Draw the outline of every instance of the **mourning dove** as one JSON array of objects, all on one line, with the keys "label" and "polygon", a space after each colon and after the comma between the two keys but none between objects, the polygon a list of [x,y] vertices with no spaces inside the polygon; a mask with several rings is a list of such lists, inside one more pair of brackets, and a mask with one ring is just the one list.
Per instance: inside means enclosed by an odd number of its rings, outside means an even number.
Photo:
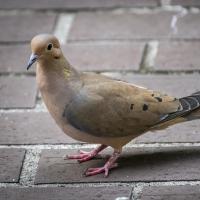
[{"label": "mourning dove", "polygon": [[174,124],[186,121],[200,118],[200,91],[189,96],[178,99],[168,95],[164,95],[159,92],[151,90],[132,84],[118,80],[112,79],[102,75],[90,73],[85,73],[79,72],[71,66],[62,53],[58,39],[54,35],[42,34],[34,37],[31,42],[32,54],[28,63],[27,70],[35,62],[37,62],[36,77],[37,83],[44,101],[49,112],[63,132],[75,139],[89,143],[101,144],[90,152],[80,151],[79,155],[68,156],[69,159],[77,159],[80,163],[91,159],[104,149],[109,146],[115,150],[103,167],[95,168],[89,168],[84,174],[88,176],[104,172],[107,177],[109,170],[117,166],[116,162],[122,150],[122,147],[136,137],[148,131],[152,131],[162,129]]}]

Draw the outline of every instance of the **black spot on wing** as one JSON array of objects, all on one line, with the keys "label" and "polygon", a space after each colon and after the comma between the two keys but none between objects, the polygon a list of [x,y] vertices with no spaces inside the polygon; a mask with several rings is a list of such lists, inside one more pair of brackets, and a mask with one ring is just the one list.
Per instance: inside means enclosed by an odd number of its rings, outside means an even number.
[{"label": "black spot on wing", "polygon": [[158,97],[153,97],[159,101],[157,102],[162,102],[162,98]]},{"label": "black spot on wing", "polygon": [[145,104],[143,106],[143,111],[144,111],[148,110],[148,106],[149,105]]},{"label": "black spot on wing", "polygon": [[130,107],[131,110],[133,110],[134,104],[131,104]]}]

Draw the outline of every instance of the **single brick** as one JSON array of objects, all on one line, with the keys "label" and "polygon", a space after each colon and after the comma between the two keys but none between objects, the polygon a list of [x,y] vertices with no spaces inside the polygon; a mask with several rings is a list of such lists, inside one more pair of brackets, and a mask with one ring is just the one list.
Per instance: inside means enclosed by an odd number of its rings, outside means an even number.
[{"label": "single brick", "polygon": [[18,0],[12,1],[14,0],[8,0],[6,1],[0,0],[0,7],[3,9],[14,9],[18,8],[24,9],[22,8],[35,9],[55,9],[80,10],[85,9],[106,8],[127,7],[137,7],[146,6],[153,7],[158,5],[159,4],[159,0],[108,0],[110,1],[104,0],[100,0],[102,1],[96,0],[75,0],[77,1],[71,0],[56,0],[58,1],[50,0],[46,0],[40,1],[38,0],[32,1],[31,0],[29,4],[27,4],[26,0]]},{"label": "single brick", "polygon": [[200,120],[194,120],[196,121],[184,122],[186,123],[177,124],[166,129],[160,131],[150,132],[147,133],[138,137],[130,142],[133,143],[171,143],[178,142],[176,143],[192,142],[196,142],[200,141],[199,121]]},{"label": "single brick", "polygon": [[16,77],[10,76],[1,76],[0,79],[0,94],[1,92],[0,99],[0,108],[33,108],[35,105],[37,90],[35,81],[35,77],[31,77],[17,76]]},{"label": "single brick", "polygon": [[[101,12],[97,13],[91,13],[81,12],[77,14],[71,29],[69,36],[69,41],[84,40],[103,40],[122,39],[126,40],[133,39],[150,39],[154,38],[158,39],[170,37],[170,24],[172,17],[174,13],[170,12],[160,12],[140,14],[128,13]],[[154,27],[156,23],[156,28]]]},{"label": "single brick", "polygon": [[48,113],[44,112],[18,112],[20,113],[14,112],[16,113],[1,113],[0,116],[0,129],[1,131],[0,144],[48,144],[71,143],[77,143],[79,142],[72,139],[63,133],[58,127],[52,118]]},{"label": "single brick", "polygon": [[74,66],[79,70],[86,71],[112,71],[121,70],[119,71],[128,70],[138,70],[141,61],[144,45],[144,43],[132,43],[128,42],[130,43],[116,43],[112,44],[108,43],[98,44],[69,44],[64,47],[64,52],[65,56],[69,59],[70,63]]},{"label": "single brick", "polygon": [[184,16],[179,18],[176,25],[177,29],[175,30],[177,30],[176,34],[172,35],[173,38],[184,39],[200,39],[200,13],[188,13],[188,14]]},{"label": "single brick", "polygon": [[0,73],[32,73],[32,71],[35,71],[35,66],[31,68],[34,70],[30,70],[27,72],[26,68],[31,52],[30,46],[26,45],[0,45],[0,61],[1,59],[0,66]]},{"label": "single brick", "polygon": [[38,14],[31,14],[1,15],[0,18],[0,27],[4,27],[0,29],[0,42],[25,42],[23,41],[29,42],[32,38],[34,36],[37,34],[42,33],[51,33],[53,30],[56,18],[56,14],[42,14],[36,13]]},{"label": "single brick", "polygon": [[85,186],[83,187],[64,187],[66,188],[58,187],[48,187],[38,188],[34,187],[30,188],[26,187],[27,188],[13,188],[15,187],[0,188],[0,200],[28,200],[26,199],[32,200],[36,200],[34,199],[41,200],[67,200],[75,200],[79,199],[86,200],[98,200],[106,200],[110,199],[115,200],[120,197],[124,197],[124,200],[130,200],[131,192],[131,187],[111,186],[107,187],[103,186],[95,187],[89,186]]},{"label": "single brick", "polygon": [[92,167],[100,167],[104,165],[107,159],[107,154],[111,152],[107,151],[103,156],[103,158],[94,159],[90,161],[80,164],[74,160],[64,160],[64,156],[67,154],[74,154],[78,151],[66,150],[43,150],[40,160],[35,181],[36,184],[49,183],[69,183],[92,182],[118,182],[153,181],[192,180],[199,180],[200,178],[199,169],[200,171],[200,159],[199,148],[195,148],[191,149],[187,148],[124,148],[122,155],[118,161],[119,167],[111,171],[109,176],[110,177],[106,178],[101,174],[94,176],[89,177],[85,177],[83,174],[88,168]]},{"label": "single brick", "polygon": [[200,70],[200,62],[199,58],[200,46],[200,42],[194,41],[196,42],[193,41],[189,42],[162,42],[159,44],[158,53],[155,62],[155,70],[167,71],[170,70],[178,70],[182,71],[193,70]]},{"label": "single brick", "polygon": [[188,6],[192,6],[193,7],[198,6],[199,8],[200,4],[200,1],[198,0],[171,0],[171,4],[174,5]]},{"label": "single brick", "polygon": [[200,198],[200,186],[182,185],[184,186],[154,186],[144,187],[140,198],[142,200],[156,200],[160,199],[165,200],[199,200]]},{"label": "single brick", "polygon": [[[21,169],[25,153],[25,150],[23,149],[0,149],[0,182],[12,182],[10,183],[18,182],[21,171]],[[0,198],[1,200],[1,196],[0,194]]]}]

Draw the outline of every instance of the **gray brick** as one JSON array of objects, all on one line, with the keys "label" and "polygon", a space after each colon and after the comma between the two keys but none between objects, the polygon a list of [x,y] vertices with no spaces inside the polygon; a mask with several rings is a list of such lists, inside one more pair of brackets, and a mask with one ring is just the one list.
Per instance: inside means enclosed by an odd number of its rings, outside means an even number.
[{"label": "gray brick", "polygon": [[2,113],[0,115],[0,127],[1,133],[0,144],[49,144],[70,143],[78,143],[78,142],[65,135],[58,127],[52,118],[48,113],[42,112],[27,112],[23,113],[21,112],[19,113],[6,113],[8,114]]},{"label": "gray brick", "polygon": [[32,38],[34,36],[37,34],[42,33],[51,33],[53,30],[55,22],[56,16],[55,14],[48,14],[50,15],[44,14],[39,14],[35,15],[31,14],[20,14],[16,15],[1,15],[0,18],[0,27],[4,27],[0,29],[0,42],[22,42],[27,41],[29,42]]},{"label": "gray brick", "polygon": [[104,0],[100,0],[102,1],[96,0],[75,0],[77,1],[71,0],[58,0],[56,1],[52,0],[48,0],[38,1],[40,0],[30,1],[28,5],[26,1],[27,0],[14,0],[16,1],[9,0],[5,1],[1,0],[0,3],[0,7],[4,9],[14,9],[19,8],[24,9],[22,8],[41,9],[59,9],[72,10],[76,10],[102,8],[106,8],[127,7],[137,7],[146,6],[153,7],[158,5],[159,0],[108,0],[110,1]]},{"label": "gray brick", "polygon": [[192,121],[179,124],[177,124],[166,129],[159,131],[153,132],[149,132],[145,134],[140,136],[132,141],[132,143],[171,143],[178,142],[176,143],[192,142],[196,142],[200,141],[199,121],[200,120],[195,120],[197,121]]},{"label": "gray brick", "polygon": [[200,1],[198,0],[171,0],[171,4],[174,5],[189,6],[194,6],[192,7],[197,6],[199,7],[200,5]]},{"label": "gray brick", "polygon": [[22,73],[33,73],[31,72],[35,71],[35,67],[32,67],[33,70],[30,70],[27,72],[26,68],[31,51],[30,46],[26,45],[0,45],[0,61],[1,59],[0,66],[0,73]]},{"label": "gray brick", "polygon": [[112,187],[113,186],[107,187],[100,186],[98,187],[91,187],[86,186],[82,187],[69,187],[64,188],[60,187],[34,188],[0,188],[0,200],[36,200],[34,199],[41,200],[71,200],[75,200],[79,199],[86,200],[92,199],[93,200],[100,200],[117,199],[117,197],[125,197],[129,200],[130,199],[131,191],[131,187],[116,187],[118,186]]},{"label": "gray brick", "polygon": [[177,70],[184,71],[191,70],[200,70],[200,64],[199,55],[200,47],[200,43],[196,41],[192,41],[194,42],[161,42],[159,45],[158,54],[156,58],[155,66],[155,70],[167,71],[170,70]]},{"label": "gray brick", "polygon": [[75,161],[71,160],[64,160],[63,157],[67,154],[74,154],[76,151],[62,150],[44,150],[42,153],[35,181],[36,184],[47,183],[65,183],[96,182],[115,182],[150,181],[190,180],[199,180],[200,178],[199,169],[200,171],[200,156],[198,148],[194,149],[180,148],[125,148],[121,157],[118,161],[119,167],[111,171],[109,178],[104,178],[103,174],[98,175],[90,177],[85,177],[83,174],[87,168],[92,167],[96,167],[103,166],[106,160],[106,156],[108,152],[103,155],[104,159],[96,159],[80,164]]},{"label": "gray brick", "polygon": [[[69,37],[69,41],[84,40],[103,40],[122,39],[126,40],[131,39],[149,39],[154,38],[159,39],[164,38],[168,38],[170,33],[170,24],[172,17],[174,13],[168,12],[161,12],[140,14],[126,13],[115,13],[107,12],[91,13],[81,12],[77,14],[77,15],[71,29]],[[156,28],[154,27],[156,23]]]},{"label": "gray brick", "polygon": [[[21,171],[22,163],[24,158],[25,150],[21,149],[0,149],[0,182],[12,182],[10,183],[18,182]],[[0,198],[1,200],[1,196]]]},{"label": "gray brick", "polygon": [[86,71],[114,71],[121,70],[119,71],[126,70],[138,70],[141,61],[144,45],[144,43],[132,43],[118,43],[88,44],[67,44],[64,48],[64,53],[69,60],[71,64],[79,70]]},{"label": "gray brick", "polygon": [[36,94],[37,92],[35,80],[35,77],[31,77],[17,76],[15,77],[11,76],[5,77],[7,76],[1,76],[0,79],[0,94],[1,92],[0,99],[0,108],[31,108],[35,106]]},{"label": "gray brick", "polygon": [[161,200],[159,199],[166,200],[199,200],[200,198],[200,186],[197,186],[186,185],[182,186],[162,186],[144,187],[141,196],[140,200]]},{"label": "gray brick", "polygon": [[184,39],[200,39],[200,13],[189,13],[183,17],[179,18],[177,22],[177,33],[172,36],[173,38]]}]

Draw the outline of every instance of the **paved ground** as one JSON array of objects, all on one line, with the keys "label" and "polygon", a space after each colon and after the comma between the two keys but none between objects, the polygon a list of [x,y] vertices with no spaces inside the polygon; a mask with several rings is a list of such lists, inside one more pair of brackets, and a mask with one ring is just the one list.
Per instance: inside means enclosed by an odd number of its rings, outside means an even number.
[{"label": "paved ground", "polygon": [[80,70],[101,73],[155,89],[165,91],[178,97],[200,90],[200,0],[110,0],[106,1],[94,0],[43,0],[28,1],[22,0],[0,0],[0,124],[0,200],[19,200],[32,199],[65,200],[84,199],[139,200],[162,199],[167,200],[200,199],[200,140],[199,121],[190,122],[172,127],[166,130],[153,133],[148,133],[134,140],[124,148],[124,152],[119,161],[120,168],[112,171],[109,177],[104,179],[102,175],[85,178],[82,174],[87,167],[102,165],[111,149],[104,152],[104,159],[97,159],[81,165],[71,161],[63,160],[63,156],[67,153],[74,152],[79,148],[91,149],[94,145],[84,144],[74,140],[63,134],[56,126],[43,105],[35,83],[35,74],[34,67],[28,73],[25,68],[30,52],[29,42],[34,35],[43,32],[53,33],[58,36],[63,46],[64,51],[70,62]]}]

